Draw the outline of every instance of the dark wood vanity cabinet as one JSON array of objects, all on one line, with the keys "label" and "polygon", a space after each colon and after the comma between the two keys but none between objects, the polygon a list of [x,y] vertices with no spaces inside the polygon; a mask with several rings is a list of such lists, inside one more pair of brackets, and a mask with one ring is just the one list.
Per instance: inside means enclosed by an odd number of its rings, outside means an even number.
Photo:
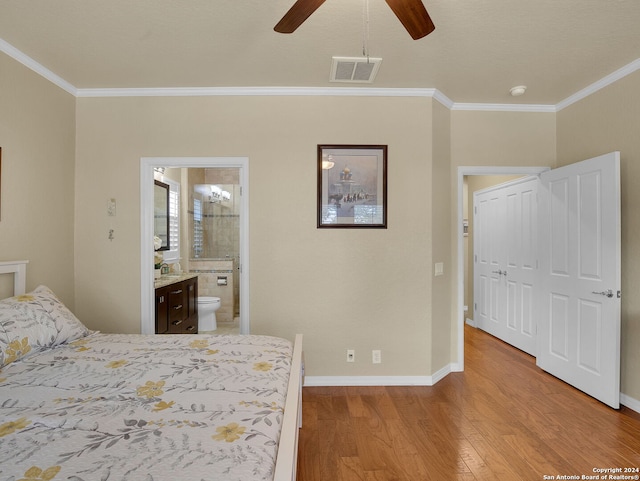
[{"label": "dark wood vanity cabinet", "polygon": [[172,334],[194,334],[198,332],[198,313],[197,308],[198,286],[198,276],[187,279],[166,285],[155,289],[156,309],[155,308],[156,322],[156,333],[161,334],[165,333]]}]

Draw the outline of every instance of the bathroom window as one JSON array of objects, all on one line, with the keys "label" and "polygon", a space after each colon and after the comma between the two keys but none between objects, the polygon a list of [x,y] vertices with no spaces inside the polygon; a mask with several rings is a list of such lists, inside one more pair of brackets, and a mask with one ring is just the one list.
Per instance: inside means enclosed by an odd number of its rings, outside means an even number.
[{"label": "bathroom window", "polygon": [[198,199],[194,199],[193,222],[193,258],[199,258],[203,251],[203,236],[202,213],[202,201]]},{"label": "bathroom window", "polygon": [[180,248],[179,244],[180,236],[180,184],[169,179],[165,179],[164,182],[170,186],[169,195],[169,230],[170,250],[164,252],[164,261],[178,262],[180,257]]}]

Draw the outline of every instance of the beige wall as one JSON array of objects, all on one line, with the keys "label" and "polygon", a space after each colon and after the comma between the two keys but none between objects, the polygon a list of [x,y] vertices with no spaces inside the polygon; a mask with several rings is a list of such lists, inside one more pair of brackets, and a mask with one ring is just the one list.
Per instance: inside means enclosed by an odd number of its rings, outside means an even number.
[{"label": "beige wall", "polygon": [[[433,287],[431,295],[432,319],[431,333],[432,369],[434,373],[451,363],[452,359],[450,350],[451,338],[451,304],[452,258],[455,252],[455,245],[452,241],[451,232],[451,199],[449,193],[451,171],[450,167],[451,157],[451,113],[449,109],[438,103],[433,104],[433,164],[431,180],[433,197],[431,230],[433,249],[431,268],[426,274],[433,277]],[[443,274],[435,277],[435,263],[443,263]]]},{"label": "beige wall", "polygon": [[[245,156],[249,158],[250,188],[251,332],[291,337],[297,332],[304,333],[308,375],[431,375],[431,364],[431,182],[431,98],[287,97],[188,97],[180,98],[78,98],[76,224],[79,233],[76,245],[76,312],[90,327],[104,331],[140,332],[140,240],[139,169],[141,156]],[[388,144],[388,230],[316,229],[316,146],[323,143]],[[109,219],[106,214],[106,198],[117,198],[117,217]],[[371,349],[382,349],[383,364],[371,364]],[[346,364],[346,348],[356,349],[356,363]],[[115,240],[108,241],[108,228],[114,228]]]},{"label": "beige wall", "polygon": [[557,114],[558,130],[558,165],[565,165],[613,151],[620,151],[621,167],[622,247],[622,336],[621,391],[635,399],[640,399],[640,298],[637,294],[640,288],[640,218],[634,207],[640,204],[640,136],[638,132],[640,124],[640,73],[637,72],[562,110]]},{"label": "beige wall", "polygon": [[[636,240],[640,222],[629,208],[640,200],[640,142],[637,135],[640,73],[635,74],[557,113],[533,113],[450,111],[426,98],[275,97],[137,98],[77,99],[0,53],[0,145],[2,149],[2,217],[0,223],[0,260],[29,259],[28,289],[44,282],[55,290],[89,327],[109,332],[139,332],[140,294],[140,250],[139,163],[144,156],[246,156],[250,158],[251,310],[251,331],[291,337],[294,332],[304,332],[309,375],[429,375],[456,359],[457,319],[457,167],[462,166],[550,166],[563,165],[613,150],[622,152],[623,264],[623,294],[623,330],[622,391],[640,399],[639,352],[635,347],[640,342],[639,301],[632,296],[640,282],[640,259]],[[319,230],[315,228],[316,188],[315,156],[317,143],[381,143],[389,145],[389,230]],[[107,217],[106,202],[112,197],[117,199],[117,217]],[[383,364],[370,365],[371,349],[382,349]],[[444,262],[445,276],[433,278],[433,262]],[[344,363],[346,348],[356,349],[356,364]]]},{"label": "beige wall", "polygon": [[455,110],[451,112],[452,120],[452,162],[451,167],[455,170],[459,166],[555,166],[555,132],[556,126],[554,113],[522,112],[467,111]]},{"label": "beige wall", "polygon": [[[27,288],[32,289],[41,284],[49,285],[68,306],[73,307],[74,281],[73,237],[75,129],[75,98],[0,52],[0,145],[2,152],[0,233],[0,261],[23,259],[30,261],[27,267]],[[2,286],[11,286],[7,275]],[[0,298],[11,293],[3,288]]]}]

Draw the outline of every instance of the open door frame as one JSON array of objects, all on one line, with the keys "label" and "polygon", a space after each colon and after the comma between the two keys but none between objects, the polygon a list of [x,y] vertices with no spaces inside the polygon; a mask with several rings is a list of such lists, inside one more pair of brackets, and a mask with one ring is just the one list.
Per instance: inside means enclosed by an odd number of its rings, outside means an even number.
[{"label": "open door frame", "polygon": [[550,167],[525,167],[505,166],[501,167],[491,166],[461,166],[457,168],[457,222],[455,230],[457,242],[457,281],[456,285],[457,291],[456,301],[457,311],[457,321],[456,325],[457,329],[456,341],[457,361],[452,367],[452,371],[464,371],[464,326],[465,322],[464,301],[464,257],[463,214],[463,191],[464,177],[474,175],[537,175],[543,172],[550,170]]},{"label": "open door frame", "polygon": [[194,168],[239,168],[242,194],[241,232],[240,245],[241,272],[240,283],[240,334],[249,334],[250,330],[249,303],[249,200],[249,159],[245,157],[143,157],[140,164],[140,208],[141,242],[140,246],[141,306],[141,334],[155,334],[155,302],[153,276],[153,256],[149,254],[153,244],[153,167]]}]

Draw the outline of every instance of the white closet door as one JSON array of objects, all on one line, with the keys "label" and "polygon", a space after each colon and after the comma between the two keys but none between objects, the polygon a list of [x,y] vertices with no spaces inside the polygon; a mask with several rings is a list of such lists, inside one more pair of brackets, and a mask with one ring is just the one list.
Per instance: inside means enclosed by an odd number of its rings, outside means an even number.
[{"label": "white closet door", "polygon": [[534,288],[537,263],[537,178],[527,178],[474,193],[474,319],[480,328],[518,348],[532,355],[536,355],[536,324],[534,314]]}]

